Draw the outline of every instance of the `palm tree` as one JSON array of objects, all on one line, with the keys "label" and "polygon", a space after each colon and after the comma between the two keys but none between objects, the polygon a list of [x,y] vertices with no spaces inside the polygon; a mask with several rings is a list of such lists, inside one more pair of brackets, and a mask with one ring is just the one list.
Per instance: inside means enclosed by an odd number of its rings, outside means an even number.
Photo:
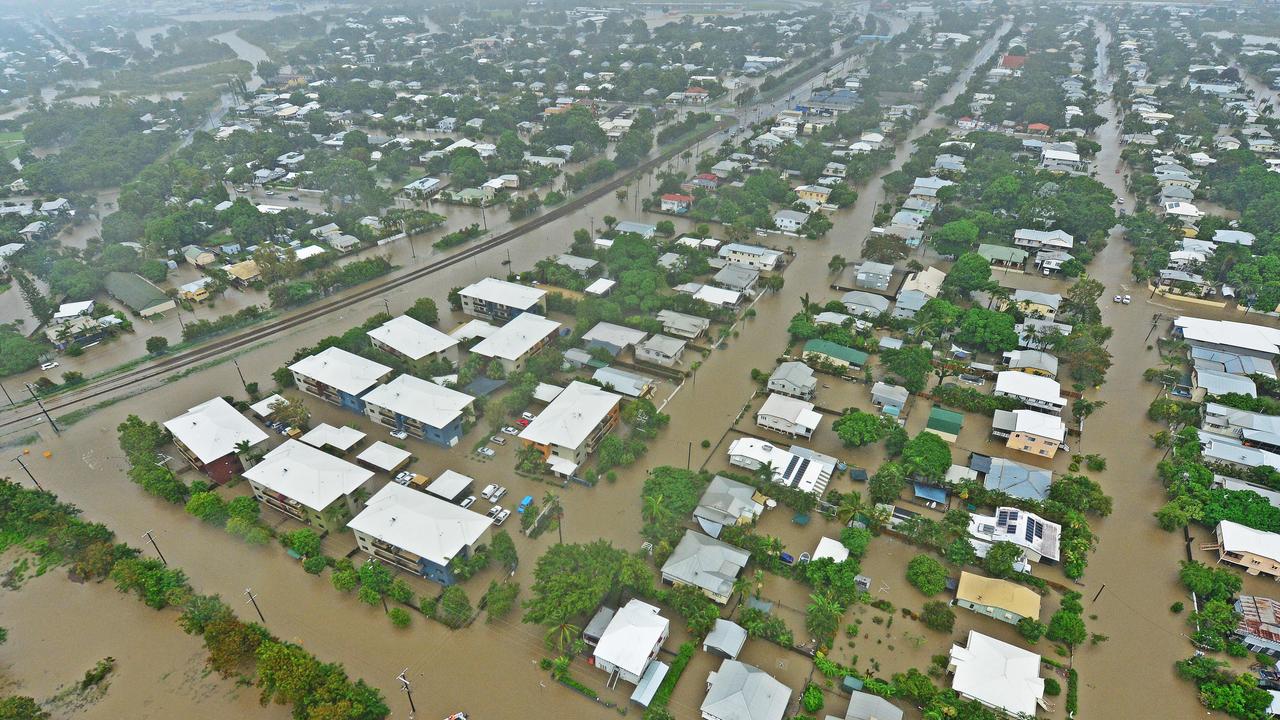
[{"label": "palm tree", "polygon": [[802,306],[802,312],[806,317],[810,315],[810,295],[806,292],[800,299]]},{"label": "palm tree", "polygon": [[661,493],[645,497],[645,501],[643,511],[643,518],[647,523],[655,525],[660,524],[660,521],[666,519],[670,514],[670,509],[666,506],[664,497]]},{"label": "palm tree", "polygon": [[581,628],[566,621],[550,627],[544,635],[544,641],[548,647],[562,654],[566,653],[580,635]]},{"label": "palm tree", "polygon": [[835,512],[836,517],[841,524],[847,526],[862,512],[862,504],[860,495],[855,491],[843,496]]}]

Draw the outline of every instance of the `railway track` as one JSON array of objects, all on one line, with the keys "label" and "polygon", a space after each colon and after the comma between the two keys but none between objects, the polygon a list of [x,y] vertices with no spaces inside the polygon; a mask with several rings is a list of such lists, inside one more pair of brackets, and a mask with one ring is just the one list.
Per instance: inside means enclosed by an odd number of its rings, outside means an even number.
[{"label": "railway track", "polygon": [[[632,170],[598,186],[560,207],[436,261],[387,278],[332,299],[309,306],[298,312],[280,319],[175,355],[122,374],[101,379],[69,393],[45,400],[45,407],[50,413],[70,408],[103,396],[230,353],[333,312],[358,304],[447,269],[515,240],[530,232],[573,213],[600,198],[626,185],[636,177],[649,172],[693,146],[735,124],[736,120],[726,120],[641,164]],[[37,411],[0,420],[1,429],[43,417],[42,412]]]}]

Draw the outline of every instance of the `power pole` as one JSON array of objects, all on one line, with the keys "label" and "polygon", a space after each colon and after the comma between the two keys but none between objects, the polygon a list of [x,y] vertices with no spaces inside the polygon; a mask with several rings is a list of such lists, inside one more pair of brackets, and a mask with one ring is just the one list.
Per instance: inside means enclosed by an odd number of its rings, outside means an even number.
[{"label": "power pole", "polygon": [[49,414],[36,393],[34,386],[27,382],[26,384],[27,389],[56,434],[60,434],[60,430],[53,418]]},{"label": "power pole", "polygon": [[242,387],[247,390],[247,382],[239,365],[237,360],[233,358],[233,364],[235,367],[242,383]]},{"label": "power pole", "polygon": [[16,462],[20,465],[37,489],[43,492],[44,488],[39,484],[23,461],[21,456],[12,459]]},{"label": "power pole", "polygon": [[413,700],[410,682],[407,677],[408,668],[405,668],[396,678],[401,684],[402,689],[405,693],[408,699],[411,708],[409,720],[414,720],[416,712],[416,708]]},{"label": "power pole", "polygon": [[153,531],[147,530],[143,535],[151,544],[164,565],[167,565],[167,561],[159,549],[154,538]]},{"label": "power pole", "polygon": [[260,618],[260,622],[265,625],[265,619],[261,610],[256,601],[256,597],[249,588],[246,588],[244,592],[248,599],[246,602],[252,605]]},{"label": "power pole", "polygon": [[0,392],[2,392],[8,401],[11,406],[16,404],[5,388],[0,383]]},{"label": "power pole", "polygon": [[389,302],[385,297],[383,298],[384,306],[388,315],[392,315],[389,305]]}]

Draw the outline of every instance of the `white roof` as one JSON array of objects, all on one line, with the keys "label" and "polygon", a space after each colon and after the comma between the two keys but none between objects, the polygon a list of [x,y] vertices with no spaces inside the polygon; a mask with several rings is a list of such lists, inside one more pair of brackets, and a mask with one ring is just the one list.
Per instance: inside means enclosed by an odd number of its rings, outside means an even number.
[{"label": "white roof", "polygon": [[376,441],[358,455],[356,459],[385,471],[389,472],[397,468],[411,457],[411,453],[382,441]]},{"label": "white roof", "polygon": [[559,328],[561,324],[533,313],[522,313],[471,348],[471,352],[486,357],[495,357],[508,360],[515,360],[522,357]]},{"label": "white roof", "polygon": [[646,331],[623,326],[608,322],[599,322],[582,336],[582,340],[587,343],[600,342],[622,349],[642,342],[647,335]]},{"label": "white roof", "polygon": [[604,295],[616,285],[616,281],[606,278],[598,278],[586,287],[584,290],[587,294],[596,295]]},{"label": "white roof", "polygon": [[213,462],[235,451],[235,446],[242,441],[248,441],[251,447],[267,439],[268,435],[220,396],[189,409],[186,413],[164,423],[164,427],[199,459],[201,463]]},{"label": "white roof", "polygon": [[970,515],[969,533],[975,538],[992,543],[1006,541],[1035,552],[1042,557],[1056,562],[1060,556],[1059,541],[1061,526],[1021,509],[1009,507],[997,507],[995,516]]},{"label": "white roof", "polygon": [[475,398],[468,395],[404,373],[389,383],[377,387],[364,397],[367,403],[383,408],[420,422],[433,428],[444,428],[462,414]]},{"label": "white roof", "polygon": [[1027,409],[1012,410],[1014,417],[1014,431],[1027,433],[1051,439],[1061,443],[1065,436],[1066,427],[1060,417]]},{"label": "white roof", "polygon": [[1245,552],[1274,560],[1280,561],[1280,534],[1258,530],[1249,527],[1232,521],[1222,520],[1217,527],[1217,533],[1221,540],[1223,550],[1231,552]]},{"label": "white roof", "polygon": [[1188,340],[1221,345],[1271,354],[1280,353],[1280,329],[1271,328],[1242,322],[1214,320],[1184,316],[1175,319],[1174,325],[1181,330],[1183,337]]},{"label": "white roof", "polygon": [[337,499],[351,494],[371,478],[374,473],[304,443],[290,439],[270,452],[256,465],[243,473],[244,477],[266,489],[284,496],[318,512],[327,508]]},{"label": "white roof", "polygon": [[269,396],[251,405],[250,410],[260,417],[265,418],[269,416],[272,412],[272,407],[278,403],[282,403],[287,402],[285,398],[277,393]]},{"label": "white roof", "polygon": [[367,435],[361,431],[350,427],[336,427],[326,423],[321,423],[299,438],[300,441],[317,448],[322,448],[327,445],[345,451],[351,448]]},{"label": "white roof", "polygon": [[367,332],[369,336],[413,360],[418,360],[432,354],[441,352],[457,345],[458,340],[409,316],[403,315],[393,318],[377,328]]},{"label": "white roof", "polygon": [[988,705],[1030,717],[1036,715],[1037,701],[1043,697],[1044,681],[1039,675],[1040,656],[970,629],[966,646],[953,645],[950,654],[950,664],[954,669],[952,688],[959,693]]},{"label": "white roof", "polygon": [[1003,371],[998,373],[995,388],[996,393],[1003,393],[1058,405],[1066,405],[1066,398],[1061,395],[1060,384],[1055,380],[1045,377],[1017,371]]},{"label": "white roof", "polygon": [[490,277],[461,289],[459,294],[501,305],[526,310],[539,303],[545,294],[543,290]]},{"label": "white roof", "polygon": [[835,470],[837,461],[832,458],[795,445],[786,450],[767,441],[752,437],[742,437],[732,441],[727,451],[731,464],[748,467],[747,462],[759,466],[770,466],[774,469],[771,481],[806,492],[814,492]]},{"label": "white roof", "polygon": [[492,324],[486,321],[478,319],[474,319],[453,329],[449,335],[459,341],[464,341],[475,337],[486,338],[490,336],[498,330],[498,326]]},{"label": "white roof", "polygon": [[563,391],[526,427],[519,434],[520,438],[534,443],[572,448],[577,448],[585,441],[592,431],[621,400],[621,396],[590,384],[574,381]]},{"label": "white roof", "polygon": [[816,560],[824,558],[828,558],[837,563],[844,562],[849,556],[849,551],[841,542],[825,536],[820,539],[816,548],[812,556],[812,560]]},{"label": "white roof", "polygon": [[446,566],[465,547],[474,545],[492,525],[489,518],[436,497],[395,483],[388,483],[368,501],[363,511],[348,523],[349,528],[419,556],[439,565]]},{"label": "white roof", "polygon": [[730,306],[738,304],[741,299],[741,293],[739,292],[708,285],[703,285],[696,290],[692,294],[695,299],[701,300],[710,304],[720,306]]},{"label": "white roof", "polygon": [[669,626],[669,620],[660,616],[658,608],[637,599],[631,599],[626,605],[619,609],[600,637],[594,656],[636,676],[642,675],[650,660],[650,654],[667,633]]},{"label": "white roof", "polygon": [[78,316],[92,311],[94,304],[94,300],[86,300],[77,302],[65,303],[61,304],[53,317],[54,320],[63,319]]},{"label": "white roof", "polygon": [[329,347],[321,352],[303,359],[289,366],[290,370],[353,396],[358,396],[377,383],[383,377],[393,369],[336,347]]},{"label": "white roof", "polygon": [[1071,249],[1074,242],[1073,237],[1062,230],[1044,231],[1029,229],[1017,229],[1014,235],[1015,241],[1020,240],[1041,245],[1047,245]]},{"label": "white roof", "polygon": [[797,425],[813,430],[817,428],[822,418],[821,414],[814,410],[814,404],[809,402],[788,396],[771,393],[757,414],[777,417]]},{"label": "white roof", "polygon": [[426,491],[432,494],[447,500],[452,500],[474,483],[475,479],[447,468],[446,470],[427,486]]}]

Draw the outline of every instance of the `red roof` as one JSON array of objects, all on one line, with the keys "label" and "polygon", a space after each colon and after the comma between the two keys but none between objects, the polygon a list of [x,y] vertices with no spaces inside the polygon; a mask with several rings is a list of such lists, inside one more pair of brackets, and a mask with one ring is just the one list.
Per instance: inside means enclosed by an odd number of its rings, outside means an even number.
[{"label": "red roof", "polygon": [[1047,124],[1041,123],[1032,123],[1027,126],[1028,131],[1040,131],[1047,132],[1052,129]]},{"label": "red roof", "polygon": [[717,176],[711,173],[702,173],[695,176],[695,179],[701,179],[705,180],[718,181],[719,179]]},{"label": "red roof", "polygon": [[700,87],[695,86],[687,89],[685,94],[708,94],[708,91]]},{"label": "red roof", "polygon": [[1026,56],[1020,55],[1005,55],[1002,61],[1002,66],[1009,69],[1018,69],[1022,67],[1026,60]]},{"label": "red roof", "polygon": [[661,196],[662,201],[680,202],[689,203],[693,202],[694,198],[692,196],[683,194],[675,194],[669,193]]}]

